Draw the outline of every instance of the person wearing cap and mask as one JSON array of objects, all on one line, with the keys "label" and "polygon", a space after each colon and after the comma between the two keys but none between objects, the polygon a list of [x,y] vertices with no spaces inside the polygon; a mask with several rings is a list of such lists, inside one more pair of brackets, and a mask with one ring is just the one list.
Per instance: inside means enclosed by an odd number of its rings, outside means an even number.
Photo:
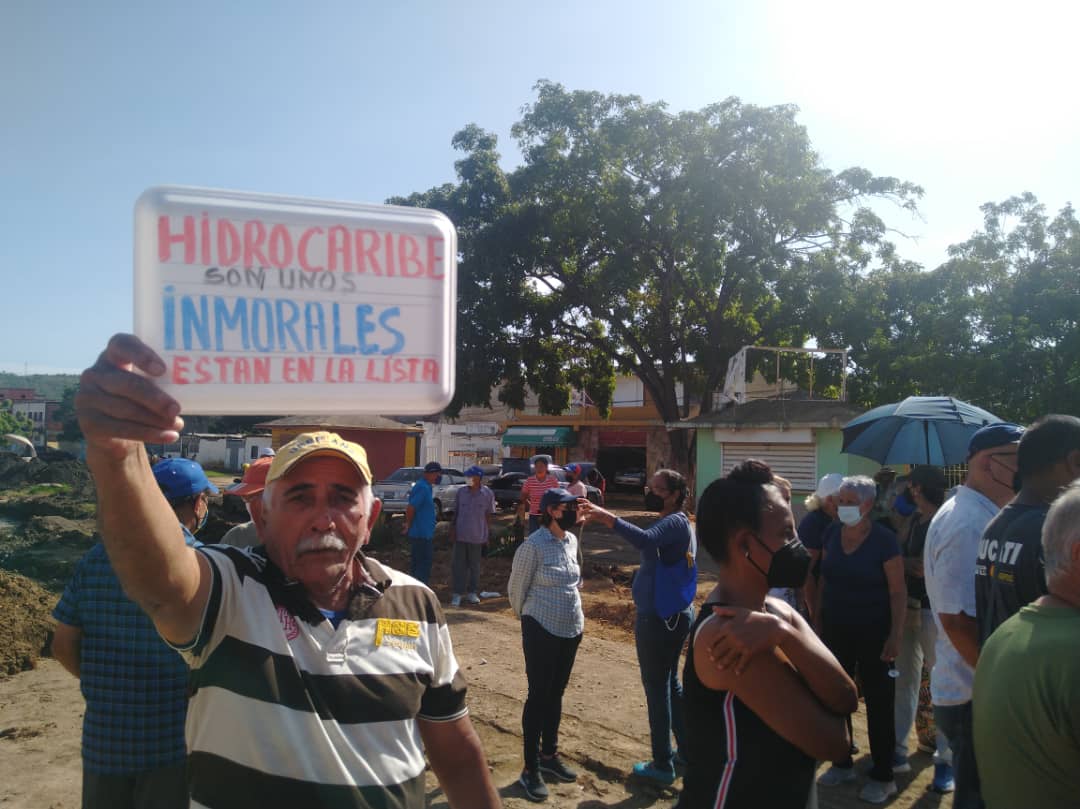
[{"label": "person wearing cap and mask", "polygon": [[437,519],[433,487],[439,482],[443,471],[440,463],[432,461],[425,465],[422,477],[414,483],[410,491],[404,519],[403,531],[410,540],[410,575],[425,584],[429,583],[433,558],[433,541]]},{"label": "person wearing cap and mask", "polygon": [[273,460],[273,455],[261,457],[249,465],[245,471],[241,483],[227,490],[227,493],[241,498],[251,519],[247,522],[234,526],[221,537],[220,544],[241,548],[257,546],[261,543],[258,533],[258,522],[262,507],[262,493],[264,489],[268,472]]},{"label": "person wearing cap and mask", "polygon": [[693,529],[683,507],[688,491],[686,479],[675,470],[661,469],[653,475],[645,496],[647,509],[658,513],[658,520],[647,529],[643,529],[584,499],[578,501],[579,511],[585,520],[594,520],[606,525],[640,552],[640,564],[633,577],[632,593],[636,614],[634,628],[636,649],[649,719],[652,759],[633,764],[632,775],[664,785],[675,782],[675,751],[672,747],[672,734],[680,748],[684,743],[682,688],[678,673],[678,666],[693,617],[693,600],[696,594],[697,572],[697,544]]},{"label": "person wearing cap and mask", "polygon": [[[898,791],[893,775],[895,736],[894,714],[895,682],[891,666],[899,652],[907,606],[904,569],[897,537],[890,529],[871,519],[878,490],[873,479],[863,476],[845,477],[836,496],[839,522],[826,530],[822,559],[818,615],[823,640],[853,678],[857,670],[865,698],[872,767],[858,796],[869,803],[882,803]],[[817,784],[830,788],[857,779],[850,751],[820,777]]]},{"label": "person wearing cap and mask", "polygon": [[480,570],[482,552],[489,539],[491,518],[497,509],[494,495],[490,488],[482,484],[483,469],[474,465],[465,470],[467,485],[460,487],[456,494],[455,509],[450,528],[450,539],[453,544],[452,557],[452,591],[451,606],[460,606],[463,594],[468,604],[479,604]]},{"label": "person wearing cap and mask", "polygon": [[[86,702],[82,743],[83,766],[82,806],[86,809],[188,807],[184,727],[187,710],[188,668],[181,656],[160,638],[150,618],[124,591],[102,543],[98,543],[80,560],[53,613],[58,622],[52,645],[53,656],[78,679]],[[209,495],[218,493],[198,463],[183,459],[166,459],[153,466],[152,477],[171,508],[172,526],[179,524],[184,546],[197,547],[194,535],[207,520]]]},{"label": "person wearing cap and mask", "polygon": [[815,491],[804,501],[808,512],[798,524],[798,534],[800,539],[811,555],[811,565],[803,591],[808,618],[812,623],[817,619],[812,610],[817,602],[817,592],[820,573],[820,561],[825,530],[836,521],[836,495],[843,480],[843,475],[836,473],[829,473],[821,477]]},{"label": "person wearing cap and mask", "polygon": [[1050,505],[1066,486],[1080,477],[1080,418],[1069,415],[1047,415],[1028,427],[1020,441],[1017,451],[1017,475],[1020,485],[1018,493],[987,526],[980,543],[975,572],[976,611],[981,647],[997,627],[1027,604],[1047,593],[1041,536],[1043,523]]},{"label": "person wearing cap and mask", "polygon": [[975,584],[975,570],[980,540],[988,524],[1013,497],[1013,480],[1017,470],[1017,449],[1025,428],[1015,424],[1000,422],[981,427],[969,440],[966,480],[937,512],[929,525],[923,559],[925,585],[938,630],[931,687],[935,723],[947,738],[952,751],[955,788],[954,809],[978,809],[983,806],[973,744],[971,702],[974,671],[979,652]]},{"label": "person wearing cap and mask", "polygon": [[748,459],[708,486],[698,500],[696,535],[718,566],[717,581],[690,632],[690,647],[683,673],[687,768],[677,809],[697,809],[708,806],[804,809],[812,792],[816,759],[835,759],[847,753],[851,739],[845,718],[859,706],[855,684],[800,614],[784,602],[766,595],[771,587],[798,587],[806,577],[811,558],[797,536],[791,509],[767,464]]},{"label": "person wearing cap and mask", "polygon": [[426,806],[425,753],[451,807],[489,809],[500,805],[478,737],[466,713],[465,687],[438,599],[424,584],[367,558],[362,551],[381,506],[371,491],[371,472],[364,448],[327,432],[302,434],[279,450],[268,472],[258,529],[264,545],[242,550],[221,545],[189,548],[145,461],[145,442],[170,443],[183,427],[179,404],[153,382],[167,367],[157,354],[132,335],[115,335],[95,364],[82,374],[76,408],[97,490],[99,526],[111,561],[124,590],[148,613],[161,637],[180,651],[191,669],[192,696],[187,719],[188,781],[192,806]]},{"label": "person wearing cap and mask", "polygon": [[563,762],[558,754],[558,732],[561,719],[562,698],[568,683],[584,628],[584,618],[579,590],[581,578],[577,555],[577,538],[570,530],[576,523],[576,497],[559,487],[548,489],[540,498],[539,528],[530,534],[514,555],[508,587],[509,600],[514,613],[520,617],[528,690],[523,712],[524,766],[519,782],[530,800],[542,801],[549,795],[543,775],[565,782],[576,781],[576,773]]}]

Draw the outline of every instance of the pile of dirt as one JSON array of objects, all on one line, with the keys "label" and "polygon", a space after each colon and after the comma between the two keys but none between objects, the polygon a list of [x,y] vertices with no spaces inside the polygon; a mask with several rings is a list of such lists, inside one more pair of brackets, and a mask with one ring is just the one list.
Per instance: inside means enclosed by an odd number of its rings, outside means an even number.
[{"label": "pile of dirt", "polygon": [[7,489],[20,488],[32,482],[34,475],[42,473],[49,465],[36,458],[24,459],[10,452],[0,451],[0,489]]},{"label": "pile of dirt", "polygon": [[94,520],[87,519],[75,520],[55,515],[31,517],[21,530],[12,535],[5,535],[0,545],[0,568],[30,577],[48,590],[59,593],[73,573],[78,561],[96,541]]},{"label": "pile of dirt", "polygon": [[44,654],[51,639],[55,622],[50,616],[57,597],[26,577],[0,570],[0,656],[0,676],[6,676],[34,668],[39,657]]},{"label": "pile of dirt", "polygon": [[31,474],[32,483],[51,483],[64,484],[69,487],[70,496],[93,500],[96,495],[94,484],[88,468],[85,463],[75,460],[60,460],[45,464],[39,469]]}]

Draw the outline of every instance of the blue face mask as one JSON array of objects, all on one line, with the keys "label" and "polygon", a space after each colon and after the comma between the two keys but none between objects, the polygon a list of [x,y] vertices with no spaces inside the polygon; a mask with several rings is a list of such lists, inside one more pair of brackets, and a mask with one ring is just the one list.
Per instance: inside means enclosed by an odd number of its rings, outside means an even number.
[{"label": "blue face mask", "polygon": [[906,490],[894,499],[893,507],[901,516],[906,517],[913,513],[916,509],[916,505]]}]

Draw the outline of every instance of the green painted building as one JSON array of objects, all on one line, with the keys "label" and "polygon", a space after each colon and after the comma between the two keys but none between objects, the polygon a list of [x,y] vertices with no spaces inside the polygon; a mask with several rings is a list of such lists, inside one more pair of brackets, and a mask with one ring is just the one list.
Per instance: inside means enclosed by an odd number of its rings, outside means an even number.
[{"label": "green painted building", "polygon": [[739,462],[751,457],[766,461],[775,472],[791,481],[795,500],[811,493],[821,475],[833,472],[849,475],[862,474],[872,475],[881,466],[874,461],[857,456],[841,453],[843,425],[863,412],[847,403],[833,400],[759,399],[677,423],[667,425],[669,429],[696,429],[696,453],[695,500],[710,482],[726,474]]}]

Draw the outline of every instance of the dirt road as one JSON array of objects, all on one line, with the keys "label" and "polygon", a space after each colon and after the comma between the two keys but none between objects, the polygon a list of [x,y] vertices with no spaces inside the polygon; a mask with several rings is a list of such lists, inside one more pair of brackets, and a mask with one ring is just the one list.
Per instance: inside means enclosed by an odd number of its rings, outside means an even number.
[{"label": "dirt road", "polygon": [[[585,538],[586,574],[583,601],[587,618],[585,634],[565,699],[560,750],[581,775],[576,784],[552,784],[547,806],[562,809],[669,807],[676,795],[628,780],[626,774],[634,762],[648,757],[648,725],[632,637],[633,611],[628,585],[635,553],[608,532],[590,526]],[[80,804],[81,764],[79,750],[83,703],[77,684],[54,660],[42,659],[38,667],[0,680],[0,808],[73,809]],[[526,686],[519,628],[503,596],[477,607],[446,609],[456,653],[470,687],[469,705],[495,779],[508,809],[531,806],[516,783],[522,758],[520,720]],[[928,755],[912,756],[913,774],[898,777],[901,794],[889,805],[903,809],[949,809],[953,800],[927,791],[933,768]],[[819,805],[825,809],[850,809],[867,805],[856,800],[857,784],[821,791]],[[504,592],[511,560],[490,558],[484,561],[481,589]],[[443,603],[448,602],[449,548],[440,543],[436,548],[432,582]],[[374,556],[399,569],[409,568],[402,546],[377,551]],[[859,767],[868,766],[864,715],[855,718],[856,734],[864,754]],[[431,776],[428,806],[447,806]],[[699,594],[711,588],[707,566]]]}]

